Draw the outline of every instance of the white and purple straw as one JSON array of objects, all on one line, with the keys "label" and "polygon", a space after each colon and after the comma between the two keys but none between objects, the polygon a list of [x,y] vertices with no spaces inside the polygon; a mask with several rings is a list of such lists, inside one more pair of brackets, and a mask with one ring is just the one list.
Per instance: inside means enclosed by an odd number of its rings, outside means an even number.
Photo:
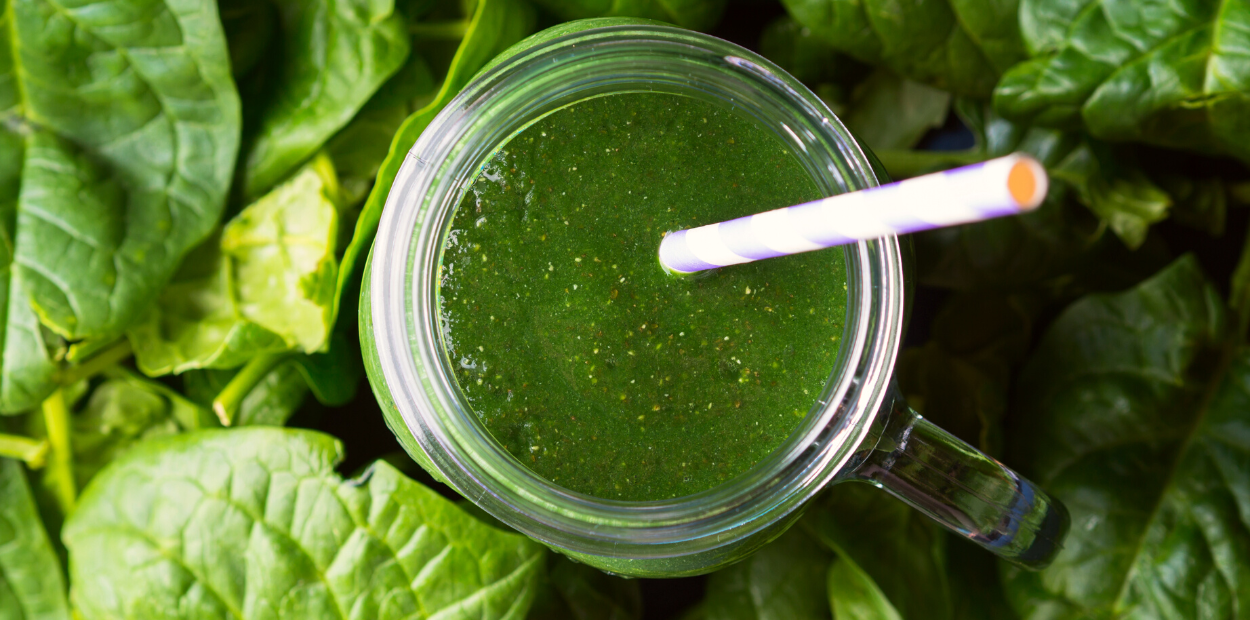
[{"label": "white and purple straw", "polygon": [[1020,153],[975,164],[811,202],[667,234],[660,245],[659,256],[662,266],[676,273],[692,273],[724,266],[838,246],[864,240],[974,222],[1016,214],[1036,208],[1046,195],[1048,180],[1045,170],[1035,159]]}]

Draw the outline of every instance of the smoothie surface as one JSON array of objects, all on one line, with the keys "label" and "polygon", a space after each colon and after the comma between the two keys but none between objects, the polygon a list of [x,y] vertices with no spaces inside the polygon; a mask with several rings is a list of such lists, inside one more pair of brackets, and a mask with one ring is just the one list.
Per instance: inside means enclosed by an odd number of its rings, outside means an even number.
[{"label": "smoothie surface", "polygon": [[842,338],[846,293],[843,253],[837,248],[729,267],[698,277],[669,275],[658,265],[657,252],[662,234],[819,198],[817,187],[776,136],[759,126],[715,105],[676,95],[637,93],[593,98],[557,111],[517,134],[484,166],[457,208],[440,267],[440,314],[444,340],[460,386],[475,414],[509,452],[539,475],[565,488],[603,498],[641,501],[666,499],[704,491],[748,470],[780,445],[811,409],[831,371]]}]

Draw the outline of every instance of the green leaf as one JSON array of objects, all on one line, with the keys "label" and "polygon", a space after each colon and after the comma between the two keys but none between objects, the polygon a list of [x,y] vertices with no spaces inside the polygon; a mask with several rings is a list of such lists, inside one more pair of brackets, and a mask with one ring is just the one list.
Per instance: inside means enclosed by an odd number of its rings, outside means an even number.
[{"label": "green leaf", "polygon": [[337,131],[348,123],[381,85],[402,66],[410,50],[403,17],[394,12],[394,0],[326,0],[284,1],[279,4],[281,27],[284,37],[282,62],[273,88],[274,96],[265,108],[258,132],[247,154],[243,175],[244,195],[253,198],[259,196],[281,180],[313,154]]},{"label": "green leaf", "polygon": [[1117,234],[1129,248],[1135,249],[1144,243],[1148,227],[1152,224],[1166,219],[1173,199],[1138,169],[1125,166],[1100,145],[1087,143],[1074,151],[1049,170],[1052,178],[1067,183],[1075,189],[1079,201],[1087,206]]},{"label": "green leaf", "polygon": [[1240,4],[1205,2],[1135,4],[1126,11],[1118,3],[1099,0],[1056,2],[1046,0],[1022,0],[1019,17],[1024,40],[1034,57],[1005,73],[994,94],[995,107],[1009,118],[1063,128],[1083,127],[1098,138],[1114,141],[1136,141],[1209,153],[1222,152],[1250,162],[1250,65],[1245,58],[1250,16]]},{"label": "green leaf", "polygon": [[[309,388],[295,360],[291,359],[270,370],[244,397],[233,422],[233,426],[253,426],[257,425],[284,426],[289,418],[300,408],[309,392]],[[184,388],[188,397],[204,407],[209,407],[237,373],[237,369],[206,369],[189,371],[182,376]]]},{"label": "green leaf", "polygon": [[[54,513],[44,511],[49,524],[57,527],[76,501],[75,495],[105,466],[140,442],[156,437],[218,425],[207,408],[200,406],[167,387],[116,365],[106,370],[101,381],[88,391],[88,381],[82,381],[59,392],[61,405],[55,395],[44,403],[44,416],[30,416],[27,421],[27,433],[32,437],[49,439],[52,449],[50,465],[35,473],[42,499],[48,500]],[[56,440],[56,428],[65,425],[64,444]]]},{"label": "green leaf", "polygon": [[0,458],[0,618],[19,620],[69,620],[70,614],[62,569],[40,519],[20,464],[13,460]]},{"label": "green leaf", "polygon": [[1206,233],[1214,237],[1223,236],[1230,192],[1227,184],[1219,177],[1194,178],[1178,174],[1176,175],[1162,175],[1157,179],[1160,187],[1169,194],[1174,203],[1171,212],[1172,218],[1179,223]]},{"label": "green leaf", "polygon": [[826,590],[826,575],[833,556],[802,528],[794,527],[746,559],[712,574],[708,580],[705,610],[707,620],[794,620],[827,619],[830,615]]},{"label": "green leaf", "polygon": [[[7,0],[0,4],[0,210],[6,243],[0,263],[6,275],[2,300],[5,308],[3,383],[0,387],[0,409],[10,412],[31,408],[56,388],[52,378],[61,343],[49,331],[68,338],[108,338],[122,333],[148,309],[187,251],[207,236],[219,219],[236,157],[241,113],[215,4],[206,0],[175,0],[130,4],[63,6],[40,0]],[[144,24],[143,28],[122,28],[118,24]]]},{"label": "green leaf", "polygon": [[1000,454],[1002,439],[1002,422],[1007,406],[1007,384],[968,361],[947,351],[937,343],[931,342],[924,346],[905,349],[896,363],[896,376],[901,390],[913,409],[951,433],[991,455]]},{"label": "green leaf", "polygon": [[886,0],[783,0],[793,18],[831,46],[859,60],[874,65],[883,65],[899,75],[955,94],[982,97],[990,94],[999,75],[1025,56],[1017,21],[1018,0],[922,0],[903,4]]},{"label": "green leaf", "polygon": [[277,34],[278,11],[275,4],[267,0],[260,1],[250,0],[219,0],[218,7],[224,32],[227,39],[232,70],[232,74],[237,79],[247,75],[261,60],[271,46],[271,42]]},{"label": "green leaf", "polygon": [[855,564],[862,585],[853,586],[856,606],[867,605],[875,595],[861,581],[870,581],[902,618],[936,620],[953,618],[947,563],[947,535],[936,523],[883,491],[862,483],[842,483],[827,490],[811,505],[799,526],[839,555],[838,564],[847,558]]},{"label": "green leaf", "polygon": [[962,619],[1015,620],[1020,617],[1014,613],[1005,597],[998,568],[1000,563],[993,554],[960,538],[956,534],[948,532],[947,562],[954,613],[952,617]]},{"label": "green leaf", "polygon": [[[325,406],[342,406],[352,401],[364,376],[364,370],[359,348],[359,341],[353,330],[350,337],[342,330],[335,330],[331,340],[330,349],[324,353],[296,356],[293,360],[299,373],[318,401]],[[348,326],[354,326],[354,322],[344,322]]]},{"label": "green leaf", "polygon": [[827,588],[831,607],[837,620],[902,620],[901,616],[873,581],[851,558],[840,554],[829,570],[827,580]]},{"label": "green leaf", "polygon": [[430,103],[407,118],[392,139],[389,151],[377,175],[377,179],[358,218],[352,238],[341,260],[335,301],[336,315],[344,293],[352,281],[358,263],[366,254],[372,244],[389,191],[408,151],[437,114],[492,58],[529,34],[536,20],[531,6],[521,0],[479,0],[467,29],[438,93]]},{"label": "green leaf", "polygon": [[339,173],[346,204],[357,205],[367,197],[395,134],[406,118],[429,103],[438,91],[438,84],[426,59],[414,49],[406,64],[379,89],[347,126],[340,130],[326,145],[326,151],[333,161]]},{"label": "green leaf", "polygon": [[237,366],[260,354],[295,350],[309,353],[325,349],[329,340],[338,268],[334,259],[337,234],[337,182],[332,164],[322,155],[306,166],[301,172],[248,207],[227,224],[215,244],[212,240],[190,257],[143,322],[128,332],[140,370],[152,376],[198,368],[227,368]]},{"label": "green leaf", "polygon": [[861,80],[872,68],[840,53],[813,33],[811,29],[801,25],[789,16],[783,16],[770,23],[761,34],[759,45],[759,53],[777,64],[794,77],[810,87],[815,88],[821,83],[852,84]]},{"label": "green leaf", "polygon": [[900,389],[912,408],[937,425],[992,456],[1002,454],[1003,427],[1012,370],[1022,362],[1032,342],[1033,325],[1043,311],[1043,299],[1037,294],[1006,294],[990,291],[955,292],[942,304],[929,327],[930,339],[925,345],[904,350],[896,363],[895,375]]},{"label": "green leaf", "polygon": [[564,21],[598,17],[633,17],[658,20],[695,30],[709,30],[718,23],[727,0],[537,0],[538,4],[550,11]]},{"label": "green leaf", "polygon": [[560,555],[553,555],[548,568],[547,587],[539,595],[527,618],[533,620],[640,620],[642,616],[642,597],[638,580],[611,576],[597,569],[580,563],[576,563]]},{"label": "green leaf", "polygon": [[857,138],[874,150],[887,149],[906,149],[915,146],[928,130],[942,125],[946,119],[951,99],[948,93],[897,76],[887,71],[878,70],[856,86],[841,119]]},{"label": "green leaf", "polygon": [[1226,308],[1193,259],[1187,255],[1136,288],[1116,295],[1092,295],[1074,304],[1055,320],[1021,375],[1019,396],[1021,426],[1017,451],[1027,465],[1027,474],[1067,506],[1073,522],[1062,552],[1051,566],[1039,574],[1006,568],[1005,580],[1011,605],[1025,618],[1141,617],[1146,618],[1241,618],[1249,607],[1250,577],[1241,569],[1250,562],[1250,354],[1230,330]]},{"label": "green leaf", "polygon": [[445,499],[380,463],[361,479],[344,481],[332,470],[343,454],[338,441],[316,432],[254,427],[227,431],[206,431],[147,442],[101,473],[87,490],[62,535],[69,549],[73,599],[86,620],[192,618],[346,617],[367,618],[523,618],[532,598],[544,563],[544,548],[526,538],[483,525]]},{"label": "green leaf", "polygon": [[172,406],[184,405],[181,401],[176,403],[138,379],[119,378],[107,380],[92,391],[84,409],[71,416],[71,444],[74,456],[74,474],[78,488],[83,489],[99,470],[139,442],[149,438],[178,433],[181,429],[171,410]]}]

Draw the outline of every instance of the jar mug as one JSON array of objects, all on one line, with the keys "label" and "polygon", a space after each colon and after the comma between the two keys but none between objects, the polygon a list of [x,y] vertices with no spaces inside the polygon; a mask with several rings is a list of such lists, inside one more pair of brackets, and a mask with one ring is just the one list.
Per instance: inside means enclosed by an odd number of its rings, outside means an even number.
[{"label": "jar mug", "polygon": [[891,378],[904,327],[909,292],[903,266],[909,255],[895,236],[844,246],[844,252],[847,275],[847,314],[841,348],[822,395],[784,443],[750,470],[710,490],[669,500],[638,502],[601,499],[566,490],[536,475],[496,442],[468,405],[457,384],[439,329],[438,276],[443,243],[465,188],[504,142],[543,116],[581,100],[614,93],[649,92],[687,96],[709,102],[753,120],[779,137],[825,195],[865,189],[887,180],[879,165],[814,94],[769,61],[740,47],[709,36],[653,22],[601,19],[563,25],[531,37],[491,63],[437,116],[409,151],[390,191],[364,277],[360,309],[361,337],[369,379],[389,425],[411,456],[436,477],[504,523],[577,560],[623,576],[668,577],[707,573],[744,557],[791,526],[806,503],[828,484],[862,480],[884,489],[960,535],[1010,561],[1029,568],[1045,567],[1058,551],[1069,521],[1065,509],[1031,482],[922,418],[906,405]]}]

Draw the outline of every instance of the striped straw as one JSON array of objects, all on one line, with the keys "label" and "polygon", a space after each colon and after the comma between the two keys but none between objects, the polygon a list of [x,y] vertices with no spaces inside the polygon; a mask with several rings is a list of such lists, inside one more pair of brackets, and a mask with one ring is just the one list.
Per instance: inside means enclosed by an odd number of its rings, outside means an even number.
[{"label": "striped straw", "polygon": [[975,222],[1036,209],[1046,194],[1048,182],[1045,170],[1034,158],[1019,153],[972,165],[945,171],[714,224],[674,232],[665,236],[658,251],[661,264],[672,272],[687,273],[842,245],[865,240]]}]

